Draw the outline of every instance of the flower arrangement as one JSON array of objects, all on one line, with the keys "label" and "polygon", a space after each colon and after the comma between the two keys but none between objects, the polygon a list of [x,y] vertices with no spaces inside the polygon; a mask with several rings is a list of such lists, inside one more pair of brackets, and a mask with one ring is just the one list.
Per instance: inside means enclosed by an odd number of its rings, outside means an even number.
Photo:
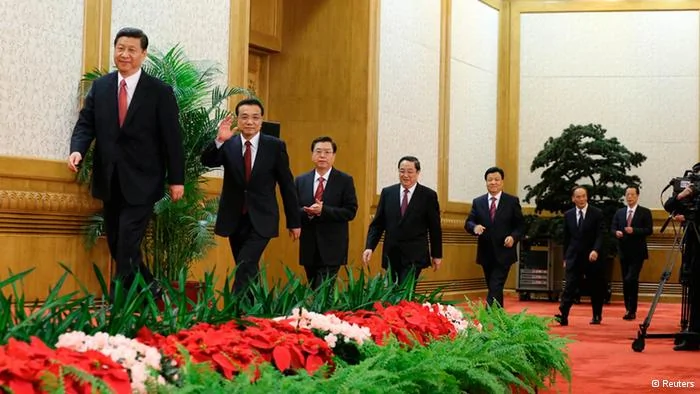
[{"label": "flower arrangement", "polygon": [[0,387],[8,387],[12,392],[26,394],[43,393],[51,389],[67,393],[104,392],[111,390],[117,393],[127,393],[131,392],[129,376],[124,368],[107,356],[97,351],[89,350],[81,352],[68,348],[51,349],[38,338],[32,337],[29,343],[19,341],[11,338],[6,345],[0,347]]},{"label": "flower arrangement", "polygon": [[482,331],[483,327],[478,320],[470,321],[464,319],[463,313],[458,309],[451,305],[446,305],[437,303],[433,304],[428,303],[424,303],[423,306],[436,313],[440,314],[450,321],[458,332],[464,332],[467,328],[472,327],[476,328],[478,331]]},{"label": "flower arrangement", "polygon": [[449,319],[433,310],[413,302],[401,301],[398,305],[384,306],[378,302],[373,305],[374,311],[361,310],[353,312],[343,312],[337,313],[338,318],[347,322],[365,326],[370,329],[372,340],[381,346],[386,342],[390,335],[394,335],[401,342],[408,345],[412,345],[417,342],[421,345],[425,345],[433,340],[445,337],[454,338],[458,331]]},{"label": "flower arrangement", "polygon": [[97,351],[109,357],[124,368],[129,374],[131,381],[131,392],[136,393],[146,393],[146,382],[165,384],[165,379],[160,375],[161,365],[161,353],[155,348],[144,344],[136,340],[127,338],[122,335],[111,336],[101,332],[91,336],[79,331],[75,331],[60,335],[56,347],[70,349],[78,352]]},{"label": "flower arrangement", "polygon": [[369,328],[361,326],[357,324],[347,322],[342,320],[332,313],[322,314],[309,311],[305,309],[294,308],[291,315],[289,316],[275,318],[274,320],[288,323],[292,326],[298,328],[304,328],[319,333],[331,349],[335,348],[339,340],[346,342],[354,341],[359,347],[366,341],[371,339],[371,333]]},{"label": "flower arrangement", "polygon": [[166,336],[156,334],[145,328],[139,331],[137,339],[146,344],[160,349],[166,355],[182,363],[183,359],[180,346],[186,351],[194,362],[206,362],[229,379],[240,372],[255,368],[257,374],[257,366],[263,362],[270,362],[283,372],[288,373],[304,368],[309,374],[315,373],[323,364],[333,365],[331,350],[325,341],[317,337],[309,330],[295,328],[288,324],[266,319],[250,317],[243,320],[253,325],[247,326],[232,322],[216,325],[201,323],[172,335]]}]

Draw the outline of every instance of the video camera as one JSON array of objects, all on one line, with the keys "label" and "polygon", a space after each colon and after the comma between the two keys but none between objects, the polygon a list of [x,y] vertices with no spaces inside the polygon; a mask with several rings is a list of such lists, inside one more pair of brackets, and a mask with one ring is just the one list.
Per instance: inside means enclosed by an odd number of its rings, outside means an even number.
[{"label": "video camera", "polygon": [[668,184],[673,187],[673,196],[674,198],[685,189],[689,186],[693,190],[693,194],[681,200],[680,199],[686,220],[694,222],[696,219],[698,207],[700,207],[700,163],[698,163],[693,166],[691,170],[686,170],[683,176],[673,178]]},{"label": "video camera", "polygon": [[672,179],[670,183],[673,187],[673,194],[674,196],[682,192],[686,187],[691,186],[695,193],[700,192],[700,174],[696,174],[694,170],[686,170],[682,177],[676,177]]}]

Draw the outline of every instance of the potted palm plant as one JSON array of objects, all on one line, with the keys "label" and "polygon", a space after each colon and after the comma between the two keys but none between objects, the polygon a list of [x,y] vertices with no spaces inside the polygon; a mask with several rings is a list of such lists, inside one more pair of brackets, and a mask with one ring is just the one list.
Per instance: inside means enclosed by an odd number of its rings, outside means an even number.
[{"label": "potted palm plant", "polygon": [[[202,185],[206,180],[202,176],[209,170],[200,163],[199,156],[205,145],[215,138],[219,123],[230,113],[226,108],[227,98],[237,95],[251,95],[247,89],[236,87],[218,87],[215,79],[222,73],[214,66],[205,66],[186,57],[182,48],[177,45],[164,53],[155,51],[149,54],[143,65],[144,71],[172,86],[179,108],[179,118],[185,156],[185,193],[181,200],[173,203],[168,194],[155,204],[153,215],[142,246],[144,259],[156,278],[163,282],[178,282],[181,286],[189,274],[192,264],[202,257],[215,242],[211,227],[215,220],[218,201],[207,197],[202,189]],[[101,215],[97,214],[89,223],[86,230],[88,246],[92,246],[103,232]],[[92,147],[86,156],[86,162],[78,175],[80,181],[87,182],[90,176]],[[107,72],[97,70],[84,75],[83,81],[87,85]],[[197,282],[190,282],[186,287],[194,288],[196,298]]]}]

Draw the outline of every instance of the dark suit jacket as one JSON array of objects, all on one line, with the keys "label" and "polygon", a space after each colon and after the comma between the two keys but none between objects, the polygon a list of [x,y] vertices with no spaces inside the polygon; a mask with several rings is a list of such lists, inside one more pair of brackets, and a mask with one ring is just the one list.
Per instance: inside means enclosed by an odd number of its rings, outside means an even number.
[{"label": "dark suit jacket", "polygon": [[366,243],[366,249],[375,249],[384,233],[382,268],[387,268],[389,256],[400,256],[402,265],[414,264],[421,269],[431,265],[431,258],[442,258],[442,235],[440,219],[440,212],[437,193],[430,188],[417,184],[404,216],[401,216],[400,209],[401,185],[396,184],[382,189],[376,213],[369,227]]},{"label": "dark suit jacket", "polygon": [[95,140],[92,181],[92,196],[107,202],[110,198],[114,169],[118,169],[121,192],[128,203],[138,205],[153,203],[164,195],[164,181],[166,174],[170,184],[184,184],[184,156],[179,124],[177,102],[170,86],[142,71],[126,116],[123,126],[118,125],[117,72],[113,72],[94,81],[85,101],[72,135],[70,147],[71,152],[80,152],[84,159],[91,142]]},{"label": "dark suit jacket", "polygon": [[235,230],[241,217],[244,202],[246,202],[248,215],[255,231],[263,237],[270,238],[278,236],[279,218],[279,209],[276,197],[275,187],[279,184],[288,228],[300,228],[297,198],[285,143],[277,138],[260,133],[258,149],[253,163],[250,182],[246,184],[241,137],[236,134],[217,149],[214,140],[205,148],[201,156],[201,163],[208,167],[224,166],[224,177],[215,229],[217,235],[227,237]]},{"label": "dark suit jacket", "polygon": [[[521,206],[517,197],[502,192],[496,211],[494,221],[491,221],[489,212],[490,204],[490,194],[487,193],[474,199],[470,213],[465,222],[465,229],[469,234],[474,234],[474,227],[480,224],[486,228],[483,234],[478,237],[477,256],[477,264],[484,264],[495,263],[504,266],[511,266],[517,259],[517,243],[521,239],[524,227],[524,221]],[[506,236],[513,236],[515,243],[511,248],[504,247],[504,243]],[[495,258],[495,262],[487,260]]]},{"label": "dark suit jacket", "polygon": [[327,181],[324,185],[323,202],[323,208],[320,216],[309,217],[302,208],[314,205],[314,183],[315,169],[296,178],[295,183],[299,204],[299,212],[302,228],[300,240],[299,259],[301,266],[314,261],[314,254],[318,249],[323,265],[331,266],[347,264],[349,236],[348,222],[354,219],[358,206],[353,178],[349,175],[333,168]]},{"label": "dark suit jacket", "polygon": [[632,219],[631,226],[633,229],[633,234],[627,234],[624,229],[627,222],[627,213],[628,207],[620,208],[614,215],[611,227],[611,231],[614,235],[617,230],[623,232],[623,237],[619,239],[616,238],[618,242],[618,250],[620,259],[641,263],[648,258],[648,250],[646,237],[653,233],[653,221],[651,211],[644,207],[637,205]]},{"label": "dark suit jacket", "polygon": [[589,204],[587,210],[583,223],[580,230],[577,225],[577,215],[578,209],[574,207],[565,213],[564,222],[564,260],[569,264],[573,264],[579,261],[585,261],[587,262],[591,251],[596,250],[599,257],[597,261],[602,263],[604,260],[602,246],[604,230],[603,214],[601,210]]}]

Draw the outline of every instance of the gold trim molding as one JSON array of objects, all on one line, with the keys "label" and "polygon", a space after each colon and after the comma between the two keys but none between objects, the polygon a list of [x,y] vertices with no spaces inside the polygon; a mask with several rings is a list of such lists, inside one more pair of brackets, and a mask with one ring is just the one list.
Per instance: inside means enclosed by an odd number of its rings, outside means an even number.
[{"label": "gold trim molding", "polygon": [[35,213],[40,212],[79,213],[92,214],[98,211],[103,206],[98,201],[86,195],[80,195],[64,193],[44,192],[9,190],[0,190],[0,211],[29,212]]}]

